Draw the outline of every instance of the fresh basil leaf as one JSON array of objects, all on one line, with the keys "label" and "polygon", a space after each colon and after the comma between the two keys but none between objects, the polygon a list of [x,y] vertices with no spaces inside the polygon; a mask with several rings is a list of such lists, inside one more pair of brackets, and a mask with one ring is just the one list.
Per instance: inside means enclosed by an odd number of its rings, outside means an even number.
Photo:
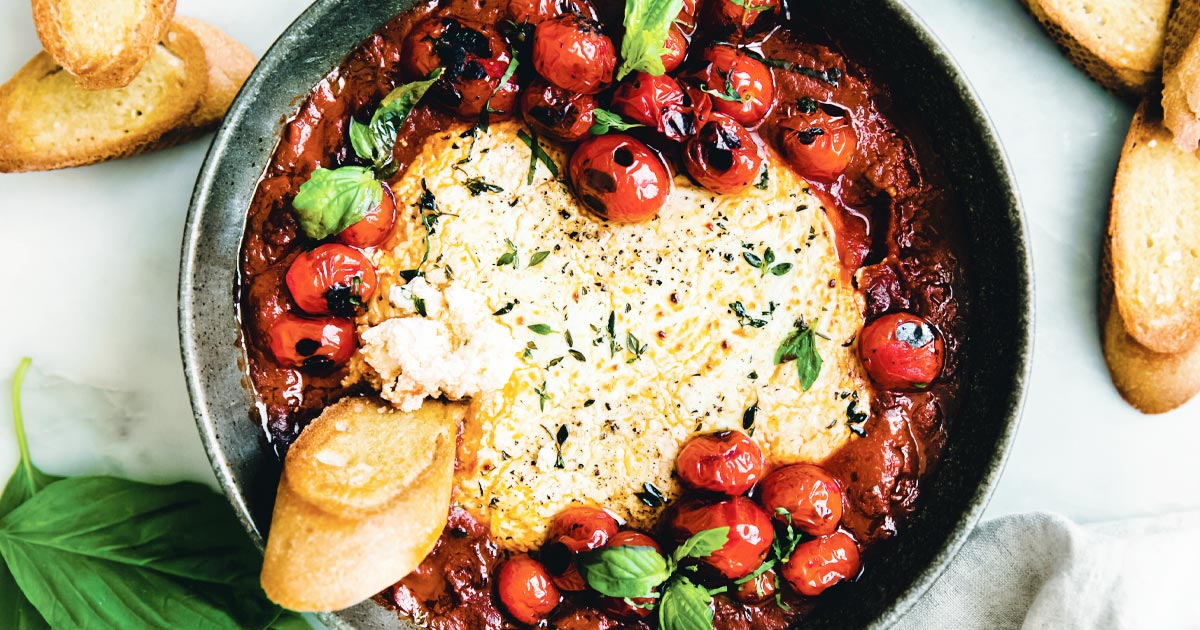
[{"label": "fresh basil leaf", "polygon": [[359,221],[372,209],[382,201],[383,192],[381,183],[376,180],[371,169],[362,167],[346,166],[333,170],[317,168],[308,181],[301,185],[293,203],[302,231],[312,239],[321,240],[337,234]]},{"label": "fresh basil leaf", "polygon": [[671,582],[666,589],[658,606],[658,617],[661,630],[713,630],[714,612],[711,607],[712,597],[705,589],[692,583],[689,579],[681,576]]},{"label": "fresh basil leaf", "polygon": [[672,553],[672,558],[677,563],[689,558],[704,558],[718,551],[728,543],[730,528],[726,526],[702,531],[690,537]]},{"label": "fresh basil leaf", "polygon": [[799,378],[803,390],[809,391],[819,376],[823,362],[816,347],[815,338],[815,330],[801,320],[795,329],[788,335],[777,349],[774,360],[775,366],[792,361],[796,361]]},{"label": "fresh basil leaf", "polygon": [[622,598],[638,598],[650,596],[655,588],[667,580],[670,576],[666,559],[651,547],[624,546],[620,547],[604,547],[580,554],[578,563],[585,580],[590,587],[604,595]]},{"label": "fresh basil leaf", "polygon": [[665,74],[665,67],[661,57],[667,52],[664,46],[671,26],[683,7],[683,0],[626,0],[624,24],[625,32],[621,49],[622,62],[617,72],[618,81],[633,72],[643,72],[656,76]]},{"label": "fresh basil leaf", "polygon": [[603,135],[614,129],[619,131],[623,131],[638,127],[643,127],[644,125],[637,123],[632,123],[625,120],[618,114],[601,108],[594,109],[594,124],[589,128],[589,132],[594,135]]},{"label": "fresh basil leaf", "polygon": [[395,143],[400,129],[414,108],[428,90],[440,77],[443,71],[440,67],[431,73],[427,79],[408,83],[394,89],[385,97],[366,126],[352,119],[349,133],[352,147],[359,158],[371,162],[377,170],[383,170],[392,160]]},{"label": "fresh basil leaf", "polygon": [[223,498],[202,485],[191,483],[160,486],[107,477],[77,477],[54,482],[0,520],[0,553],[22,591],[52,626],[76,628],[117,627],[201,627],[224,628],[263,627],[278,616],[279,608],[267,601],[257,582],[260,557],[242,531]]},{"label": "fresh basil leaf", "polygon": [[[15,433],[20,455],[17,467],[0,494],[0,518],[28,500],[39,491],[62,478],[45,474],[32,464],[24,427],[20,396],[24,378],[31,364],[30,358],[22,358],[12,380],[12,407]],[[7,565],[0,564],[0,628],[10,628],[16,630],[37,630],[50,629],[49,625],[20,589]]]}]

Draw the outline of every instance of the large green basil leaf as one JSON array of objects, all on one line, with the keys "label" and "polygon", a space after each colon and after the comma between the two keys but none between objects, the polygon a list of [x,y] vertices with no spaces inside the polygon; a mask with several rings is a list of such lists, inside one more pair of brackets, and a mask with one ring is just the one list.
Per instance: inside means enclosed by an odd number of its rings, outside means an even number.
[{"label": "large green basil leaf", "polygon": [[375,169],[382,171],[391,163],[395,144],[399,130],[417,104],[440,77],[444,70],[437,68],[426,79],[405,84],[394,89],[384,98],[367,125],[352,119],[349,134],[352,147],[360,158],[371,162]]},{"label": "large green basil leaf", "polygon": [[260,557],[241,530],[223,498],[202,485],[190,483],[160,486],[107,477],[80,477],[54,482],[0,519],[0,553],[23,593],[52,626],[76,628],[151,627],[262,628],[278,619],[280,609],[267,601],[257,583]]},{"label": "large green basil leaf", "polygon": [[622,546],[620,547],[604,547],[581,554],[578,559],[582,574],[589,586],[606,596],[636,598],[650,596],[654,588],[660,585],[670,577],[670,572],[665,558],[652,547]]},{"label": "large green basil leaf", "polygon": [[617,72],[617,79],[620,80],[630,73],[640,71],[656,76],[665,75],[665,67],[661,58],[666,52],[664,45],[667,39],[670,28],[683,6],[683,0],[626,0],[625,17],[624,21],[625,31],[621,49],[622,62]]},{"label": "large green basil leaf", "polygon": [[678,577],[669,584],[664,593],[658,607],[658,617],[661,630],[713,630],[714,612],[710,606],[712,599],[708,591],[692,582],[685,577]]},{"label": "large green basil leaf", "polygon": [[337,234],[361,220],[368,212],[381,203],[383,195],[382,186],[375,178],[372,170],[364,167],[346,166],[333,170],[317,168],[308,181],[301,185],[293,203],[301,228],[310,238],[321,240]]},{"label": "large green basil leaf", "polygon": [[804,391],[809,391],[819,376],[824,361],[817,350],[815,330],[802,320],[796,323],[796,327],[783,341],[777,349],[773,362],[778,365],[792,361],[796,361],[798,374],[801,386]]},{"label": "large green basil leaf", "polygon": [[677,563],[689,558],[704,558],[718,551],[728,543],[730,528],[726,526],[701,531],[690,537],[673,552],[672,559]]}]

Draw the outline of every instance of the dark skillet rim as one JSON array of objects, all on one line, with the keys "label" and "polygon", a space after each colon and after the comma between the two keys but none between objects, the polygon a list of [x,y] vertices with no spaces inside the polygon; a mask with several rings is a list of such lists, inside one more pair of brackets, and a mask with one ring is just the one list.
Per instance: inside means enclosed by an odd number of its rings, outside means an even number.
[{"label": "dark skillet rim", "polygon": [[[937,61],[938,71],[950,78],[981,131],[980,138],[999,181],[1009,193],[1010,221],[1021,267],[1011,270],[1021,277],[1025,337],[1013,357],[1020,363],[1014,374],[1014,390],[1007,395],[1006,419],[982,480],[939,551],[868,627],[885,629],[898,621],[937,580],[981,519],[1007,460],[1018,428],[1031,373],[1035,323],[1034,278],[1031,251],[1018,187],[1010,164],[1001,145],[994,126],[976,92],[942,42],[902,0],[881,0],[903,19]],[[196,292],[201,268],[198,259],[206,235],[201,228],[202,215],[217,185],[218,164],[227,157],[231,146],[240,141],[234,134],[239,123],[253,110],[253,101],[292,44],[288,35],[307,30],[340,0],[318,0],[303,12],[270,47],[244,85],[211,144],[199,174],[189,208],[181,253],[178,320],[180,346],[187,386],[197,426],[220,487],[234,507],[236,515],[257,546],[262,547],[264,539],[253,520],[247,498],[238,485],[217,429],[214,407],[201,374],[203,335],[198,334]],[[352,627],[336,613],[318,615],[324,623],[343,628]],[[244,220],[238,231],[244,231]]]}]

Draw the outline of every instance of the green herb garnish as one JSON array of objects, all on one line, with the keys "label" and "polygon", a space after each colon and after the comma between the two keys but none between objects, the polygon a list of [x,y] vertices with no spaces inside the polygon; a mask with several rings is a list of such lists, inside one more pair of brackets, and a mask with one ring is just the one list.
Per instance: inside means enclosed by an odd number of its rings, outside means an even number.
[{"label": "green herb garnish", "polygon": [[542,323],[528,325],[528,329],[535,333],[539,335],[546,335],[550,334],[554,332],[550,326],[546,324]]},{"label": "green herb garnish", "polygon": [[535,393],[539,396],[539,410],[544,412],[544,407],[546,402],[550,397],[546,390],[547,385],[547,381],[544,379],[540,386],[534,388]]},{"label": "green herb garnish", "polygon": [[594,135],[603,135],[613,130],[622,131],[645,126],[641,124],[629,122],[624,119],[618,114],[614,112],[597,107],[594,111],[594,122],[588,131]]},{"label": "green herb garnish", "polygon": [[547,251],[538,251],[532,255],[529,262],[527,266],[532,267],[536,266],[545,260],[549,256],[551,252]]},{"label": "green herb garnish", "polygon": [[644,72],[651,75],[658,76],[665,74],[665,67],[662,61],[662,56],[667,53],[665,45],[671,26],[678,15],[684,4],[683,0],[626,0],[624,23],[625,33],[621,48],[622,62],[617,71],[616,79],[620,80],[632,72]]},{"label": "green herb garnish", "polygon": [[369,167],[344,166],[335,170],[317,168],[300,187],[292,203],[301,229],[311,239],[321,240],[340,233],[361,220],[374,208],[381,203],[383,195],[382,186]]},{"label": "green herb garnish", "polygon": [[531,156],[527,180],[527,184],[533,184],[535,178],[537,165],[540,161],[550,171],[553,177],[557,178],[559,175],[559,169],[551,157],[541,146],[538,141],[536,133],[519,130],[518,136],[531,150]]},{"label": "green herb garnish", "polygon": [[764,251],[761,257],[748,250],[743,252],[743,259],[754,268],[759,269],[762,275],[770,274],[774,276],[781,276],[789,272],[793,267],[793,263],[783,263],[775,264],[776,259],[775,254],[772,248],[767,247]]},{"label": "green herb garnish", "polygon": [[428,90],[441,76],[443,69],[437,68],[426,79],[405,84],[393,90],[384,98],[368,124],[363,124],[351,118],[349,134],[352,147],[358,157],[371,163],[375,171],[383,178],[395,173],[395,165],[393,161],[394,146],[400,129],[412,111]]},{"label": "green herb garnish", "polygon": [[490,193],[500,193],[505,191],[502,187],[489,183],[479,176],[467,178],[464,184],[473,196],[478,196],[485,192]]},{"label": "green herb garnish", "polygon": [[769,318],[773,316],[776,306],[774,302],[770,302],[769,310],[762,312],[761,318],[757,318],[751,315],[742,302],[737,301],[728,305],[729,309],[738,319],[740,326],[749,326],[753,328],[764,328],[769,322]]},{"label": "green herb garnish", "polygon": [[648,348],[647,344],[643,343],[631,332],[627,332],[626,337],[626,349],[634,355],[626,361],[627,364],[635,361],[641,358]]},{"label": "green herb garnish", "polygon": [[796,362],[800,383],[804,391],[808,391],[816,381],[820,373],[823,361],[817,350],[815,340],[816,336],[815,330],[801,319],[796,322],[794,330],[790,332],[777,349],[774,360],[775,365],[779,365],[792,361]]},{"label": "green herb garnish", "polygon": [[500,267],[511,265],[514,269],[518,268],[519,262],[517,257],[518,251],[512,240],[505,238],[506,252],[499,257],[495,264]]}]

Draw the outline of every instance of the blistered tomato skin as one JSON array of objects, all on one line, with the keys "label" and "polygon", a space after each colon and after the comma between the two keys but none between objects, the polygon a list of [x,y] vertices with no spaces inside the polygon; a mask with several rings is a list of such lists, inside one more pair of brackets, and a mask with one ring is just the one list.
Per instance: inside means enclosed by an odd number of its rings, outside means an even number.
[{"label": "blistered tomato skin", "polygon": [[751,132],[727,116],[714,113],[698,133],[687,141],[684,148],[683,162],[688,174],[706,189],[719,194],[736,194],[761,180],[764,163],[762,148]]},{"label": "blistered tomato skin", "polygon": [[551,575],[556,586],[565,591],[582,591],[586,589],[586,584],[574,563],[576,554],[604,546],[618,533],[619,526],[615,518],[602,509],[582,506],[567,509],[557,515],[551,524],[546,543],[542,548],[541,557]]},{"label": "blistered tomato skin", "polygon": [[580,14],[592,19],[596,19],[596,13],[594,8],[588,0],[509,0],[508,5],[508,13],[511,20],[517,24],[527,23],[536,25],[548,19],[571,13]]},{"label": "blistered tomato skin", "polygon": [[667,528],[669,534],[678,544],[704,530],[729,527],[728,541],[724,546],[700,561],[728,579],[740,579],[750,574],[763,563],[774,539],[774,531],[771,519],[758,505],[743,496],[713,502],[698,500],[686,501],[676,506],[669,518]]},{"label": "blistered tomato skin", "polygon": [[782,522],[789,523],[801,532],[813,536],[829,535],[838,529],[843,511],[843,492],[837,481],[826,471],[817,465],[804,463],[781,467],[768,474],[759,487],[759,501],[767,511]]},{"label": "blistered tomato skin", "polygon": [[674,21],[675,24],[679,26],[684,33],[690,36],[696,29],[697,23],[696,13],[698,0],[684,0],[682,8]]},{"label": "blistered tomato skin", "polygon": [[711,4],[715,9],[715,17],[722,30],[737,35],[741,35],[751,31],[757,31],[771,24],[780,6],[780,0],[712,0]]},{"label": "blistered tomato skin", "polygon": [[800,543],[793,552],[790,559],[782,568],[782,574],[791,586],[802,595],[814,597],[819,595],[829,588],[842,581],[853,579],[858,575],[861,566],[859,550],[856,541],[845,532],[839,531]]},{"label": "blistered tomato skin", "polygon": [[720,44],[712,46],[704,51],[703,58],[707,63],[698,74],[698,78],[708,92],[723,95],[713,96],[712,102],[714,110],[726,115],[746,127],[753,128],[761,124],[775,104],[775,84],[771,69],[763,63],[732,46]]},{"label": "blistered tomato skin", "polygon": [[497,588],[502,603],[511,616],[521,623],[532,625],[539,623],[548,617],[561,601],[561,595],[543,565],[529,556],[524,554],[512,557],[499,568]]},{"label": "blistered tomato skin", "polygon": [[533,54],[534,66],[538,73],[551,83],[563,89],[585,94],[595,94],[601,92],[611,84],[617,61],[616,50],[611,40],[602,32],[598,23],[578,15],[564,15],[541,22],[534,32]]},{"label": "blistered tomato skin", "polygon": [[313,250],[300,254],[291,265],[286,276],[286,283],[297,306],[308,314],[317,315],[331,314],[341,317],[351,318],[358,314],[374,294],[377,283],[377,276],[373,265],[359,250],[342,244],[333,243],[320,246]]},{"label": "blistered tomato skin", "polygon": [[[649,616],[653,611],[652,607],[658,600],[652,597],[632,599],[633,605],[623,599],[608,597],[601,597],[600,602],[601,608],[607,612],[622,619],[631,620],[643,619]],[[656,541],[643,533],[628,530],[619,532],[609,541],[608,546],[613,547],[631,546],[640,547],[649,547],[661,554],[662,550]]]},{"label": "blistered tomato skin", "polygon": [[942,340],[927,322],[918,316],[908,313],[895,313],[880,317],[866,326],[859,337],[859,351],[865,368],[873,381],[884,388],[903,390],[919,390],[925,388],[940,376],[944,362],[944,346]]},{"label": "blistered tomato skin", "polygon": [[588,207],[601,218],[620,223],[640,222],[653,218],[665,204],[673,185],[666,165],[656,153],[641,141],[624,134],[605,134],[586,141],[577,148],[570,158],[569,172],[576,195]]},{"label": "blistered tomato skin", "polygon": [[667,39],[664,43],[664,48],[666,51],[662,56],[665,72],[669,73],[673,72],[681,66],[685,59],[687,54],[689,44],[689,40],[682,27],[678,23],[674,23],[669,31]]},{"label": "blistered tomato skin", "polygon": [[512,79],[501,87],[501,81],[511,61],[511,53],[503,37],[491,27],[448,18],[429,18],[417,24],[405,39],[402,64],[411,81],[423,79],[440,67],[445,71],[430,92],[445,106],[463,119],[476,120],[486,105],[493,111],[493,116],[501,118],[515,111],[519,87]]},{"label": "blistered tomato skin", "polygon": [[[780,138],[785,158],[798,174],[807,179],[827,183],[835,181],[846,169],[857,151],[858,138],[849,115],[832,115],[824,106],[809,114],[801,114],[780,122]],[[836,112],[836,108],[828,107]]]},{"label": "blistered tomato skin", "polygon": [[346,364],[357,349],[356,327],[350,320],[332,317],[316,318],[306,318],[284,313],[275,320],[268,330],[268,344],[277,363],[286,367],[300,368],[311,373],[326,373],[334,368]]},{"label": "blistered tomato skin", "polygon": [[590,129],[595,121],[594,115],[596,104],[594,97],[565,90],[539,79],[522,92],[521,108],[525,121],[541,136],[545,136],[563,142],[571,143],[590,137]]},{"label": "blistered tomato skin", "polygon": [[684,141],[695,132],[696,122],[689,98],[679,83],[667,75],[657,76],[639,72],[625,78],[612,95],[612,107],[614,111],[629,120],[648,126],[674,141]]},{"label": "blistered tomato skin", "polygon": [[763,474],[763,452],[746,434],[736,431],[726,431],[712,434],[696,436],[683,446],[677,458],[676,469],[681,479],[692,488],[722,493],[732,496],[742,495],[751,489]]},{"label": "blistered tomato skin", "polygon": [[382,183],[383,196],[380,204],[370,210],[362,219],[345,230],[338,235],[338,240],[350,246],[364,249],[381,245],[392,235],[394,229],[396,216],[394,195],[388,183]]},{"label": "blistered tomato skin", "polygon": [[765,602],[774,597],[777,586],[778,575],[772,568],[759,575],[741,584],[736,591],[736,595],[739,601],[753,605]]}]

